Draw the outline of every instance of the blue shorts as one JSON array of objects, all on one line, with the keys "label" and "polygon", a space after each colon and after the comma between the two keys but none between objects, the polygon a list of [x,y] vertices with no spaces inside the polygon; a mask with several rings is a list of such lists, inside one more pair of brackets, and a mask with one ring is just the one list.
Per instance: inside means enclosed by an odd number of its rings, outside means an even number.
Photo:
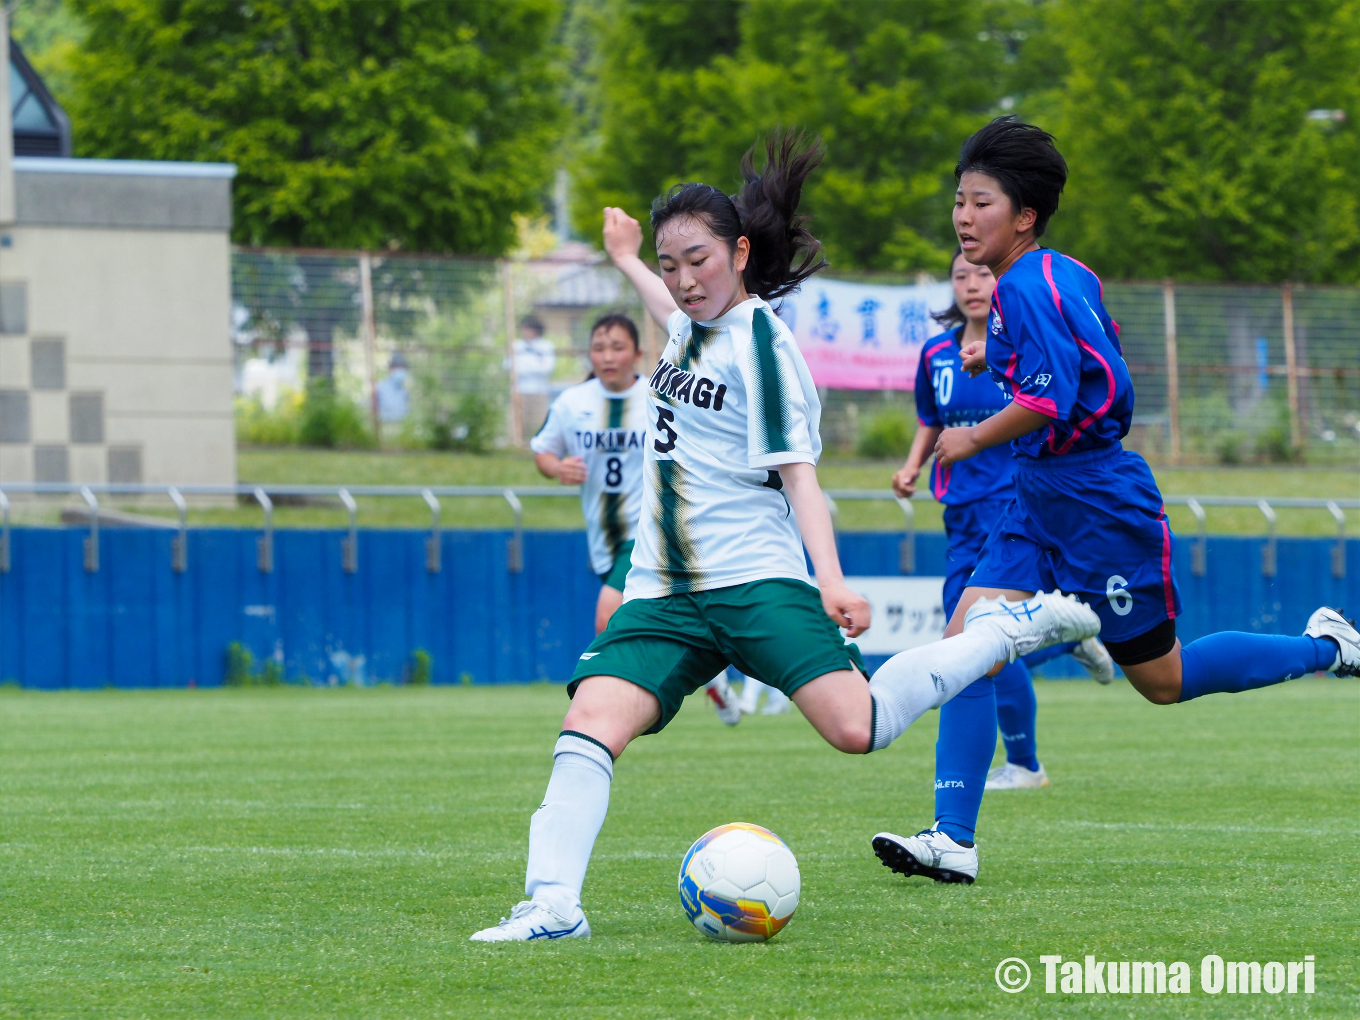
[{"label": "blue shorts", "polygon": [[1166,517],[1160,492],[1143,457],[1116,446],[1039,459],[1017,457],[1016,496],[1001,516],[985,544],[968,586],[1073,592],[1094,608],[1102,622],[1101,639],[1107,643],[1130,640],[1181,614],[1181,602],[1171,566],[1174,539]]},{"label": "blue shorts", "polygon": [[991,531],[1011,502],[1009,498],[993,500],[983,500],[962,504],[944,506],[943,517],[947,541],[946,574],[943,590],[943,606],[946,620],[950,619],[976,566],[983,547]]}]

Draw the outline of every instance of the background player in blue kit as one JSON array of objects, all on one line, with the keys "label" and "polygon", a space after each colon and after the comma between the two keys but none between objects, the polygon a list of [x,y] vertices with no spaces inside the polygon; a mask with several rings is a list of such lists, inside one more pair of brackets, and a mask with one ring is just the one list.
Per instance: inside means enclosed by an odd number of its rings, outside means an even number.
[{"label": "background player in blue kit", "polygon": [[[1037,590],[1057,588],[1080,596],[1101,618],[1101,638],[1136,690],[1155,704],[1172,704],[1214,693],[1237,693],[1320,671],[1360,676],[1360,633],[1337,611],[1323,607],[1313,613],[1302,637],[1239,632],[1215,633],[1182,647],[1175,633],[1181,602],[1172,567],[1173,539],[1156,482],[1142,457],[1121,447],[1133,414],[1134,394],[1115,324],[1103,306],[1101,282],[1085,265],[1037,244],[1067,182],[1067,166],[1049,133],[1004,116],[967,139],[960,154],[954,224],[966,260],[990,267],[997,281],[986,338],[962,349],[964,368],[988,371],[1013,397],[1007,408],[976,424],[943,429],[934,451],[942,473],[1008,442],[1016,455],[1015,495],[985,542],[982,554],[945,632],[952,636],[979,615],[1005,610],[1004,603],[988,601],[970,613],[978,599],[1020,599]],[[893,870],[949,881],[971,881],[978,871],[976,846],[963,846],[937,828],[905,839],[885,833],[874,838],[874,851]]]},{"label": "background player in blue kit", "polygon": [[[981,679],[941,708],[935,777],[937,825],[957,840],[971,841],[984,785],[986,789],[1037,788],[1048,784],[1047,774],[1037,757],[1036,704],[1029,668],[1071,651],[1098,682],[1109,683],[1114,677],[1114,664],[1097,637],[1075,644],[1056,645],[1008,664],[994,679]],[[904,467],[892,477],[895,494],[906,498],[914,493],[923,462],[930,457],[942,428],[972,425],[1003,409],[1010,398],[989,376],[970,376],[961,365],[961,346],[984,338],[995,281],[987,266],[972,266],[956,249],[950,275],[956,303],[934,318],[949,331],[926,341],[914,385],[919,427]],[[988,533],[1013,496],[1013,456],[1003,445],[956,466],[931,470],[930,491],[943,505],[948,549],[943,601],[946,618],[950,617],[974,568]],[[1006,749],[1006,763],[988,773],[998,726]]]}]

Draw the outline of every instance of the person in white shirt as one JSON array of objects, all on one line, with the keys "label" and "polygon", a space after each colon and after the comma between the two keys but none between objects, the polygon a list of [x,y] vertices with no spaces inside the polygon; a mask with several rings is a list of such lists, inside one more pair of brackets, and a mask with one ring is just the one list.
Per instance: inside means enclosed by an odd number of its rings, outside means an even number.
[{"label": "person in white shirt", "polygon": [[533,315],[522,318],[519,324],[520,337],[515,340],[512,345],[516,378],[516,388],[520,400],[523,426],[526,431],[536,431],[544,420],[547,410],[552,378],[556,363],[556,348],[552,341],[545,338],[543,322]]},{"label": "person in white shirt", "polygon": [[[857,647],[845,641],[869,629],[869,603],[844,583],[826,501],[818,482],[820,400],[797,344],[770,305],[824,266],[819,244],[796,214],[803,183],[821,159],[821,149],[784,135],[767,143],[765,167],[756,172],[752,150],[742,160],[743,189],[733,199],[707,184],[679,184],[653,206],[652,225],[661,272],[660,279],[640,260],[641,226],[620,209],[605,209],[605,248],[670,335],[664,353],[647,381],[649,404],[642,510],[622,607],[584,653],[567,691],[573,700],[555,747],[552,777],[530,827],[525,899],[500,924],[471,935],[478,942],[550,940],[591,934],[579,898],[594,841],[606,815],[615,761],[635,738],[662,730],[689,694],[730,663],[788,694],[815,729],[839,751],[861,754],[885,747],[926,711],[940,705],[998,664],[1057,641],[1080,640],[1100,628],[1089,606],[1041,593],[1020,604],[991,599],[975,604],[962,634],[894,656],[869,680]],[[816,574],[815,583],[805,567],[804,548]]]}]

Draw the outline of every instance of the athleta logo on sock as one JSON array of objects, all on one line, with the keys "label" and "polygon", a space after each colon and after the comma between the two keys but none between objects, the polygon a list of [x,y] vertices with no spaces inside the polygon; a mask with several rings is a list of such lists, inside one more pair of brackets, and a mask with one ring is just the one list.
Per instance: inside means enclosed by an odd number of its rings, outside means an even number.
[{"label": "athleta logo on sock", "polygon": [[944,789],[951,788],[966,789],[964,781],[958,780],[935,780],[935,789]]},{"label": "athleta logo on sock", "polygon": [[937,691],[941,693],[945,693],[945,682],[943,677],[939,672],[932,671],[931,674],[932,682]]}]

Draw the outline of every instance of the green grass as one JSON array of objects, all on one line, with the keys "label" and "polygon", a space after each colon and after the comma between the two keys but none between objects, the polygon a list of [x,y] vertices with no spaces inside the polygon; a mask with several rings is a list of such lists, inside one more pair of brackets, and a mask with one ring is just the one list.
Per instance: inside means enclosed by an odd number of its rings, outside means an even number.
[{"label": "green grass", "polygon": [[[622,759],[584,895],[595,938],[550,944],[470,945],[466,935],[505,914],[521,895],[528,816],[539,802],[565,700],[560,687],[0,694],[0,1017],[134,1017],[595,1018],[1354,1017],[1360,1014],[1359,837],[1360,683],[1305,679],[1265,691],[1158,710],[1122,686],[1040,682],[1040,749],[1054,782],[1048,790],[991,795],[981,816],[982,875],[972,888],[893,877],[868,852],[868,837],[881,828],[911,831],[930,820],[933,720],[929,717],[888,751],[864,758],[837,755],[798,716],[754,717],[730,732],[695,698],[662,736],[640,740]],[[708,943],[684,919],[675,890],[676,866],[691,840],[714,824],[741,819],[767,824],[787,840],[801,861],[803,901],[792,923],[771,944],[735,946]],[[1191,962],[1193,994],[1131,997],[1043,995],[1039,955]],[[1316,995],[1216,997],[1198,991],[1198,960],[1211,951],[1231,960],[1317,960]],[[1030,961],[1037,983],[1006,997],[993,984],[995,964],[1014,955]]]},{"label": "green grass", "polygon": [[[328,451],[299,449],[243,448],[238,455],[238,475],[242,482],[286,484],[496,485],[517,486],[554,484],[537,473],[529,453],[503,452],[486,455],[427,452]],[[1154,469],[1166,495],[1302,496],[1332,498],[1360,498],[1360,470],[1295,466],[1234,468]],[[817,469],[823,486],[829,489],[886,489],[898,462],[864,460],[827,455]],[[442,521],[444,528],[510,527],[514,516],[504,499],[444,499]],[[359,499],[360,523],[366,527],[428,527],[430,514],[421,499]],[[897,530],[903,526],[903,515],[895,503],[841,502],[837,527],[848,530]],[[525,525],[530,528],[581,529],[580,506],[574,499],[525,499]],[[276,527],[342,527],[347,517],[337,502],[332,506],[279,507],[275,514]],[[237,507],[193,507],[189,520],[194,525],[258,527],[263,517],[254,503]],[[1324,510],[1279,510],[1281,535],[1335,535],[1335,523]],[[1255,509],[1207,509],[1212,533],[1264,534],[1264,517]],[[942,531],[941,507],[933,502],[916,502],[917,528],[923,531]],[[1188,535],[1195,533],[1194,520],[1188,510],[1171,506],[1169,513],[1174,529]],[[174,516],[167,500],[161,499],[128,509],[169,518]],[[57,511],[16,505],[16,515],[25,520],[54,519]],[[1350,512],[1352,534],[1360,524],[1360,514]]]}]

